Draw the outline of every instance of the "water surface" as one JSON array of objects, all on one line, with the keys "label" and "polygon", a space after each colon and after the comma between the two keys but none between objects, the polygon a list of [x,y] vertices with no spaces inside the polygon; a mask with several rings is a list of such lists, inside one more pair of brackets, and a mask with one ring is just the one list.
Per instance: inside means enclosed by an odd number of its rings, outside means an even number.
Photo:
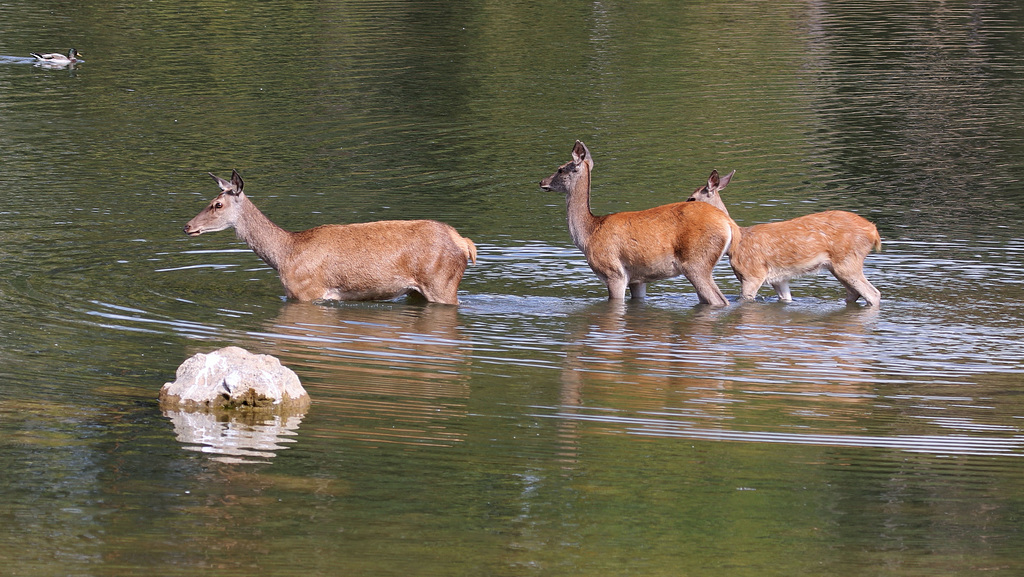
[{"label": "water surface", "polygon": [[[1010,2],[848,4],[839,2],[593,3],[364,2],[161,5],[14,3],[0,7],[0,237],[0,381],[1,553],[12,575],[168,575],[852,575],[1019,574],[1024,567],[1020,534],[1024,296],[1021,11]],[[653,283],[644,302],[612,303],[568,236],[563,198],[536,185],[566,159],[576,138],[594,153],[594,213],[639,209],[684,199],[714,169],[738,172],[723,196],[738,224],[749,225],[830,209],[852,210],[877,223],[885,247],[866,261],[866,275],[883,292],[881,309],[845,305],[843,288],[827,274],[794,281],[791,305],[762,288],[760,301],[704,308],[684,279]],[[239,169],[253,202],[286,229],[390,218],[436,218],[476,241],[480,259],[464,276],[458,308],[405,300],[380,303],[285,302],[277,276],[228,231],[188,239],[180,229],[217,191],[207,171],[226,176]],[[274,420],[225,422],[160,410],[156,392],[187,356],[229,345],[275,355],[298,373],[314,402],[307,414]],[[87,61],[69,70],[36,67],[28,51],[65,51],[74,45]],[[714,276],[733,301],[740,287],[723,261]]]}]

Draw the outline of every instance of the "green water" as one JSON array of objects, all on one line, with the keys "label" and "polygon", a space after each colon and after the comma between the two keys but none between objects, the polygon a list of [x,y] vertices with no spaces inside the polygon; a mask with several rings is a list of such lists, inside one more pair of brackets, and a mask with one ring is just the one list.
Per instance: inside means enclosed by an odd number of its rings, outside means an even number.
[{"label": "green water", "polygon": [[[1022,476],[1024,137],[1024,17],[1014,2],[954,3],[731,2],[538,2],[8,3],[0,6],[0,505],[0,573],[15,575],[900,575],[1016,575],[1024,571]],[[576,138],[594,153],[594,213],[639,209],[684,199],[714,169],[738,172],[723,195],[737,223],[747,225],[830,209],[853,210],[877,223],[885,248],[867,259],[865,273],[882,294],[881,310],[845,306],[843,288],[827,274],[796,280],[788,306],[764,288],[759,302],[704,308],[683,278],[653,283],[644,302],[612,303],[567,234],[563,198],[536,185],[568,158]],[[181,228],[218,190],[206,172],[227,176],[241,172],[250,198],[274,221],[289,229],[390,218],[435,218],[475,241],[481,258],[464,275],[458,308],[417,303],[287,303],[277,276],[228,231],[188,239]],[[314,402],[306,415],[262,423],[223,422],[161,412],[156,393],[186,357],[229,344],[276,356],[297,372]],[[26,57],[30,51],[63,51],[75,46],[87,61],[71,69],[40,69]],[[723,261],[714,276],[732,300],[740,287]]]}]

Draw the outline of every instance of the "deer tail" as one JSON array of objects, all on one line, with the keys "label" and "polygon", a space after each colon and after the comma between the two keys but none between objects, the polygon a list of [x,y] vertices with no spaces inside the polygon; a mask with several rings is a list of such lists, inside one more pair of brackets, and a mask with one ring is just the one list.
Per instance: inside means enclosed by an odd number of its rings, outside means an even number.
[{"label": "deer tail", "polygon": [[462,240],[464,243],[463,249],[471,263],[475,265],[477,260],[477,252],[475,244],[468,238],[462,237]]},{"label": "deer tail", "polygon": [[472,264],[476,265],[477,255],[476,245],[469,239],[458,234],[458,232],[453,228],[449,228],[448,232],[456,245],[461,248],[465,256]]}]

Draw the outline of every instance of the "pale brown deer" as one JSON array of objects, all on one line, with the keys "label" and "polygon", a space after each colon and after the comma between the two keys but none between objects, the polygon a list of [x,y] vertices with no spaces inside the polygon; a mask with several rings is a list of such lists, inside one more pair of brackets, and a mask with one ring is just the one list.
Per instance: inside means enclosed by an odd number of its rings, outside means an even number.
[{"label": "pale brown deer", "polygon": [[[741,299],[753,301],[759,288],[766,283],[773,287],[782,301],[792,301],[789,285],[790,279],[823,270],[829,270],[846,289],[846,302],[853,303],[862,297],[869,306],[880,306],[880,293],[863,275],[863,262],[872,249],[881,251],[881,239],[875,226],[864,218],[850,212],[833,210],[811,214],[785,221],[760,224],[741,228],[741,241],[733,243],[729,251],[730,264],[741,285]],[[697,189],[687,200],[709,204],[729,214],[719,194],[730,181],[735,171],[720,178],[717,171],[712,171],[707,184]]]},{"label": "pale brown deer", "polygon": [[702,203],[678,202],[641,211],[614,213],[597,217],[590,210],[591,177],[593,162],[590,152],[582,142],[576,141],[572,154],[572,159],[539,183],[542,189],[566,193],[568,228],[574,243],[584,254],[588,263],[597,276],[607,285],[610,300],[624,300],[627,285],[632,298],[644,298],[648,282],[684,275],[695,288],[700,302],[716,306],[727,306],[728,302],[714,281],[711,270],[739,235],[739,228],[726,214]]},{"label": "pale brown deer", "polygon": [[431,220],[385,221],[340,225],[324,225],[300,232],[289,232],[277,226],[250,201],[243,191],[244,183],[237,171],[233,171],[231,181],[226,181],[212,174],[223,192],[183,227],[189,237],[234,227],[237,235],[263,260],[278,272],[287,296],[302,301],[323,300],[386,300],[417,292],[429,301],[446,304],[458,304],[458,286],[469,261],[476,262],[476,248],[472,241],[461,236],[449,225]]}]

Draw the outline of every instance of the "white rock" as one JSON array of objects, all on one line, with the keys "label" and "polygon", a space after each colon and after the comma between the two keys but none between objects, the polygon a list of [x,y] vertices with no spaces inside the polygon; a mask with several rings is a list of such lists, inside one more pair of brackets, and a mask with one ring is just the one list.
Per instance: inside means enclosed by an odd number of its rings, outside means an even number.
[{"label": "white rock", "polygon": [[159,396],[162,407],[175,406],[190,410],[221,410],[246,409],[304,411],[309,405],[309,397],[293,370],[283,366],[277,358],[269,355],[255,355],[239,347],[227,347],[207,354],[199,353],[188,359],[177,368],[176,380],[163,386]]}]

